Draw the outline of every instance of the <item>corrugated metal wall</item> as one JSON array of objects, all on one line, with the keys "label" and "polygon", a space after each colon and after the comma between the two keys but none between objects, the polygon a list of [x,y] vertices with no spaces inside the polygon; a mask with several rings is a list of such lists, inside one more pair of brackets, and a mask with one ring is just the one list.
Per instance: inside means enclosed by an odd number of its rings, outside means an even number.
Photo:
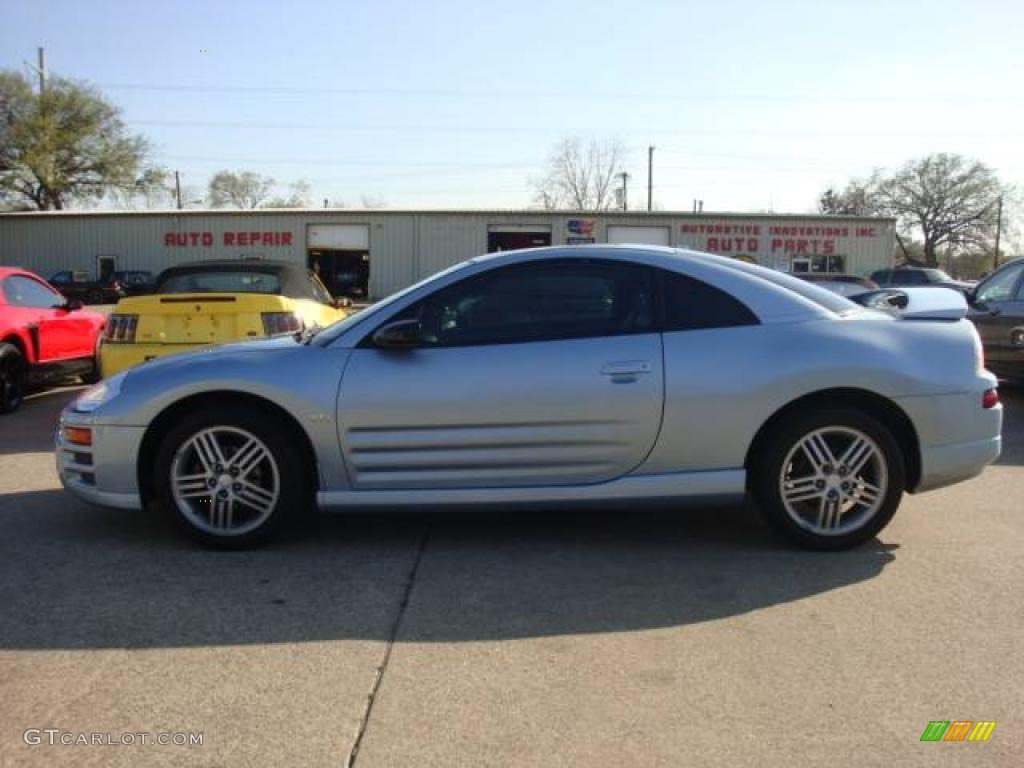
[{"label": "corrugated metal wall", "polygon": [[[814,217],[612,212],[598,215],[516,211],[425,212],[411,211],[259,211],[245,212],[0,214],[0,264],[23,266],[47,277],[65,268],[96,272],[97,256],[116,256],[118,269],[159,270],[181,262],[216,257],[254,255],[306,263],[306,228],[320,224],[366,224],[370,230],[370,287],[373,298],[385,296],[450,265],[487,251],[488,227],[500,225],[536,225],[539,230],[550,230],[553,245],[565,244],[570,236],[579,236],[581,226],[599,242],[607,242],[607,226],[669,226],[672,245],[709,250],[731,255],[748,253],[767,266],[784,266],[791,248],[820,247],[818,231],[849,229],[847,236],[831,237],[833,251],[846,257],[846,270],[862,275],[891,263],[895,241],[893,223],[887,220]],[[874,229],[873,236],[854,236],[860,230]],[[786,234],[780,234],[776,227],[786,227]]]}]

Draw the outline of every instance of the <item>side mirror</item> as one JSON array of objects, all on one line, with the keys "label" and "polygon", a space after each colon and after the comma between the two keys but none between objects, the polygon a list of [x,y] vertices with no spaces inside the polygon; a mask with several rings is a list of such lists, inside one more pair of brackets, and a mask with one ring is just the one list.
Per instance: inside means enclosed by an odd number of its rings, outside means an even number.
[{"label": "side mirror", "polygon": [[418,320],[403,320],[390,323],[377,330],[373,335],[372,339],[375,346],[385,349],[409,349],[418,346],[423,338],[420,329],[420,324]]}]

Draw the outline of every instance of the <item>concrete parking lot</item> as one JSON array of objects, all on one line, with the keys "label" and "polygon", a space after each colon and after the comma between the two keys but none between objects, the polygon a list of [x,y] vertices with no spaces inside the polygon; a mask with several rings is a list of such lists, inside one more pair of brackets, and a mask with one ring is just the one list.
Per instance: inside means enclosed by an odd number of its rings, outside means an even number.
[{"label": "concrete parking lot", "polygon": [[[62,389],[33,396],[18,413],[0,418],[0,765],[390,766],[1021,765],[1024,761],[1024,393],[1006,391],[1005,451],[998,464],[967,484],[907,499],[891,526],[873,544],[842,554],[810,554],[782,545],[745,509],[574,514],[401,516],[321,519],[312,530],[261,551],[219,554],[195,547],[159,518],[87,507],[60,491],[49,448],[55,418],[75,390]],[[25,729],[55,729],[68,734],[203,733],[203,745],[73,745],[25,744]],[[922,743],[919,738],[931,720],[996,720],[987,743]]]}]

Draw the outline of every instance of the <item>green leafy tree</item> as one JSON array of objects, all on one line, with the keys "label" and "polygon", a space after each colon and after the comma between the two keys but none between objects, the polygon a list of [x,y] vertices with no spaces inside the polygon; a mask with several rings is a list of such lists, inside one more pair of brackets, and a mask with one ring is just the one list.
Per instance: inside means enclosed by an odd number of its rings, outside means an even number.
[{"label": "green leafy tree", "polygon": [[105,100],[96,90],[85,84],[62,78],[52,78],[42,93],[35,93],[24,76],[15,72],[0,72],[0,201],[8,207],[58,211],[76,203],[99,199],[113,190],[128,190],[136,186],[148,149],[148,143],[143,137],[129,133],[121,118],[119,109]]}]

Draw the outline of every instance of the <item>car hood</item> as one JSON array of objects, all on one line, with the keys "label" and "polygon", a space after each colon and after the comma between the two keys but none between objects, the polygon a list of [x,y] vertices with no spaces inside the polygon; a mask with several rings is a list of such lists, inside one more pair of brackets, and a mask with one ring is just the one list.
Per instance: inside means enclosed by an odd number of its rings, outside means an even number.
[{"label": "car hood", "polygon": [[169,355],[159,357],[141,364],[131,369],[131,374],[160,372],[163,376],[196,365],[208,366],[216,366],[242,360],[251,361],[255,358],[276,357],[278,353],[297,349],[302,346],[291,334],[272,338],[205,346]]}]

